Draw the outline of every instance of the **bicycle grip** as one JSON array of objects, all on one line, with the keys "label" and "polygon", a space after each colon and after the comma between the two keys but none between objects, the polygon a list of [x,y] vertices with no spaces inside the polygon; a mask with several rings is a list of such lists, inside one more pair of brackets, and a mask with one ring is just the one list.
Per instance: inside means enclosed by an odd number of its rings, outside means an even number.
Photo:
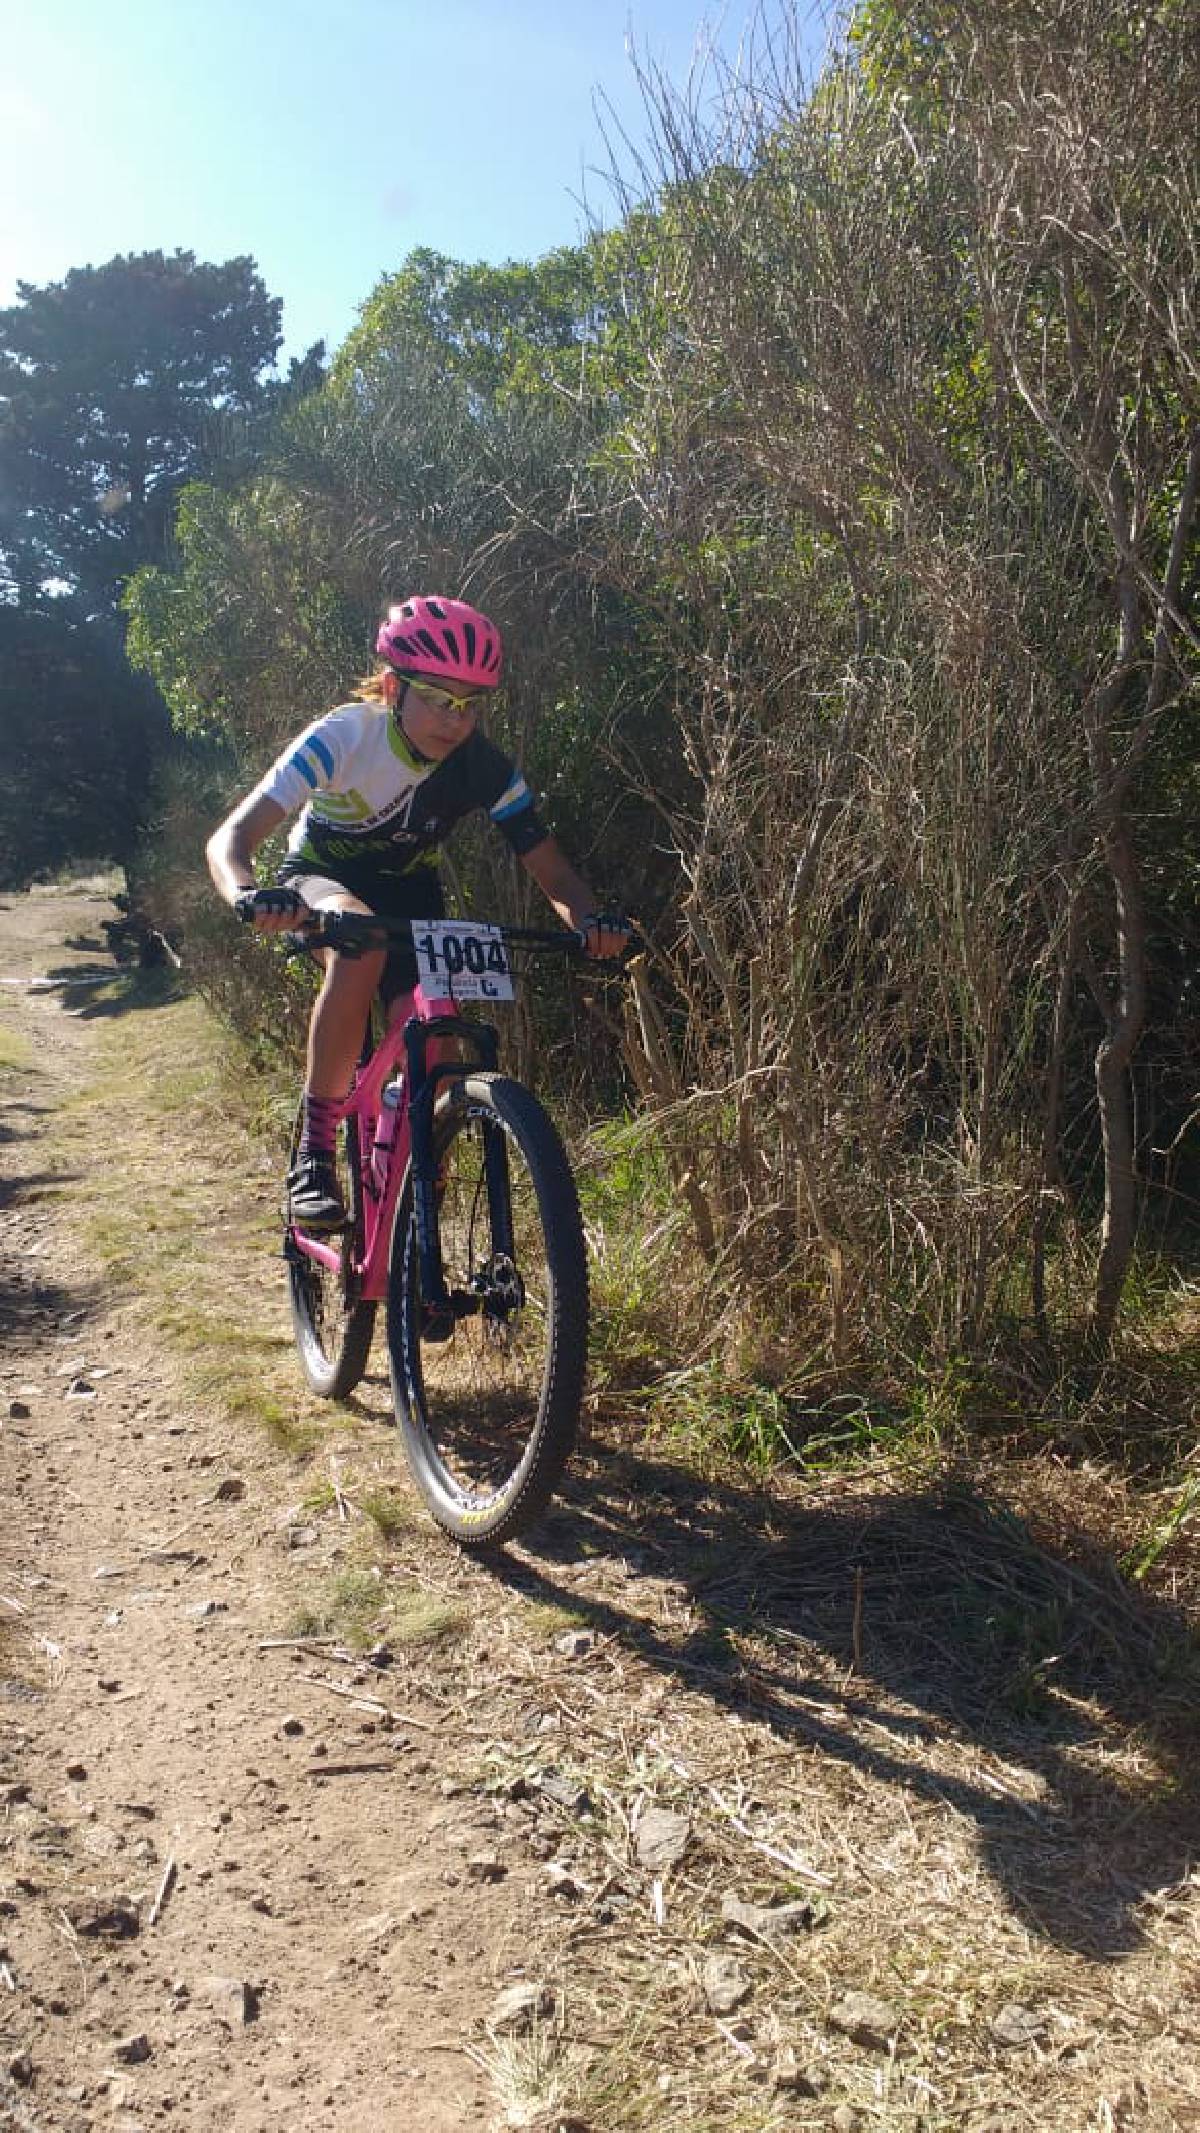
[{"label": "bicycle grip", "polygon": [[244,889],[237,894],[232,907],[237,922],[254,927],[257,915],[292,917],[298,919],[305,906],[297,891],[283,886]]}]

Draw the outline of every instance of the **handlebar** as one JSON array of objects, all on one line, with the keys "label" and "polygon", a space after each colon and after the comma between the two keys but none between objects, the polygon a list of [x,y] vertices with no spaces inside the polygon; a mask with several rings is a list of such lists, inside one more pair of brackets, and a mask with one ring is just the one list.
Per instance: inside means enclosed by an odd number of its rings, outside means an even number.
[{"label": "handlebar", "polygon": [[[291,953],[298,954],[325,947],[352,958],[393,945],[412,947],[414,935],[428,920],[386,917],[348,912],[321,912],[301,924],[287,936],[292,945]],[[562,953],[572,960],[584,961],[586,935],[569,929],[538,929],[500,924],[497,929],[507,947]],[[636,933],[631,931],[628,946],[619,958],[588,959],[621,967],[638,946]]]}]

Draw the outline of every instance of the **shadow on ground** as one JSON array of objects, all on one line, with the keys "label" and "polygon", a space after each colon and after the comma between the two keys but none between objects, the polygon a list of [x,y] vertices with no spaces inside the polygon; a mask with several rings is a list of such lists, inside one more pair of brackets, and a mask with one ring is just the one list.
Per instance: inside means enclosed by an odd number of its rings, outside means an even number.
[{"label": "shadow on ground", "polygon": [[82,1019],[112,1018],[131,1012],[168,1006],[180,997],[181,987],[175,971],[132,969],[108,961],[60,966],[50,969],[34,988],[44,993],[55,991],[61,995],[64,1009]]},{"label": "shadow on ground", "polygon": [[[923,1491],[813,1505],[734,1485],[713,1485],[670,1463],[626,1451],[575,1483],[522,1560],[497,1561],[497,1574],[530,1597],[557,1602],[723,1708],[768,1724],[780,1738],[839,1760],[877,1781],[949,1807],[975,1824],[985,1865],[1031,1931],[1090,1957],[1117,1958],[1142,1944],[1138,1904],[1187,1875],[1198,1853],[1200,1649],[1175,1611],[1128,1589],[1111,1563],[1066,1561],[1039,1546],[1019,1519],[985,1502],[962,1477]],[[670,1582],[679,1597],[676,1629],[633,1606],[556,1581],[556,1567],[607,1557]],[[1028,1778],[1006,1788],[994,1771],[963,1773],[974,1747]]]},{"label": "shadow on ground", "polygon": [[67,1287],[55,1277],[53,1255],[42,1253],[42,1226],[31,1213],[48,1194],[56,1194],[76,1181],[80,1173],[33,1167],[46,1120],[52,1114],[49,1108],[23,1098],[5,1102],[0,1142],[10,1147],[26,1143],[14,1160],[31,1166],[14,1170],[11,1156],[7,1172],[0,1175],[0,1360],[18,1363],[20,1347],[35,1347],[45,1340],[68,1312],[84,1316],[92,1297]]},{"label": "shadow on ground", "polygon": [[49,1116],[49,1107],[36,1104],[27,1100],[3,1100],[0,1110],[0,1145],[34,1138],[40,1130],[35,1121]]},{"label": "shadow on ground", "polygon": [[0,1212],[35,1203],[49,1194],[56,1193],[58,1189],[79,1180],[80,1173],[60,1171],[32,1172],[21,1177],[0,1177]]},{"label": "shadow on ground", "polygon": [[69,1316],[73,1324],[83,1325],[95,1301],[91,1291],[70,1287],[54,1278],[49,1261],[31,1261],[25,1266],[16,1265],[7,1257],[0,1256],[0,1343],[18,1368],[20,1347],[35,1347],[46,1340]]}]

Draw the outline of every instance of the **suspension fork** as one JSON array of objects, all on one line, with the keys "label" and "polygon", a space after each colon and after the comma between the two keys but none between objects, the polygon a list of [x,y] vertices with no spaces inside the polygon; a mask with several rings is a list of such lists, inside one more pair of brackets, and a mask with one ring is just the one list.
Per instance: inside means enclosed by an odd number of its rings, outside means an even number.
[{"label": "suspension fork", "polygon": [[[436,1017],[427,1021],[413,1020],[405,1027],[411,1142],[410,1161],[423,1302],[427,1321],[427,1336],[447,1338],[456,1319],[478,1308],[478,1300],[465,1291],[451,1295],[446,1288],[440,1236],[434,1120],[436,1100],[440,1084],[459,1079],[473,1068],[494,1072],[498,1065],[498,1042],[495,1027],[451,1017]],[[512,1254],[513,1244],[506,1146],[503,1131],[485,1126],[485,1176],[494,1250]],[[476,1058],[429,1064],[429,1040],[450,1036],[472,1048]]]},{"label": "suspension fork", "polygon": [[488,1203],[492,1258],[503,1256],[512,1262],[515,1256],[507,1141],[503,1128],[490,1118],[483,1123],[485,1177]]}]

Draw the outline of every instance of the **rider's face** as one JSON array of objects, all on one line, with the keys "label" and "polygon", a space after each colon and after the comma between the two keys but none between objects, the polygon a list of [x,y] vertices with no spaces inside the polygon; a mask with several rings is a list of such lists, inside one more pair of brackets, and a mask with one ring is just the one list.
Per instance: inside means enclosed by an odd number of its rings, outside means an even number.
[{"label": "rider's face", "polygon": [[433,686],[408,682],[399,706],[399,720],[405,735],[419,753],[433,760],[442,760],[466,740],[475,728],[478,710],[484,700],[480,693],[455,697]]}]

